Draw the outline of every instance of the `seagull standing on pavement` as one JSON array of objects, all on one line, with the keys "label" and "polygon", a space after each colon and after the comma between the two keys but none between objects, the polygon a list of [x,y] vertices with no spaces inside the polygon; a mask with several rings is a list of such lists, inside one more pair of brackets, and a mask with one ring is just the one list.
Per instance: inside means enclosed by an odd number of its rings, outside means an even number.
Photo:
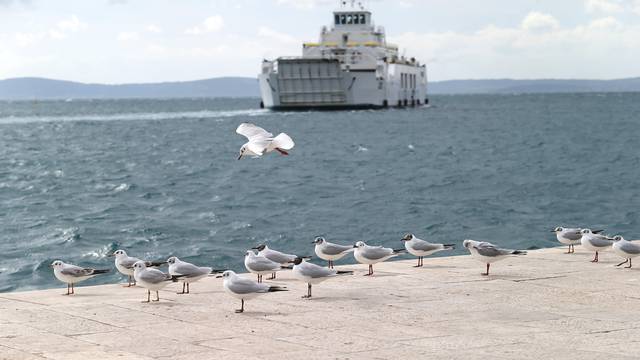
[{"label": "seagull standing on pavement", "polygon": [[74,265],[65,263],[59,260],[55,260],[50,266],[53,269],[55,277],[62,282],[67,283],[67,292],[65,295],[75,294],[74,288],[74,284],[91,278],[100,274],[108,273],[111,270],[105,269],[102,270],[90,268],[84,268]]},{"label": "seagull standing on pavement", "polygon": [[631,268],[632,264],[631,259],[635,257],[640,256],[640,245],[626,240],[621,236],[616,236],[612,239],[615,241],[612,246],[613,251],[618,255],[627,260],[616,265],[618,267],[628,262],[629,265],[624,268]]},{"label": "seagull standing on pavement", "polygon": [[241,300],[241,308],[234,311],[240,313],[244,312],[244,304],[245,300],[253,299],[258,296],[269,292],[288,291],[287,289],[279,286],[271,286],[267,284],[259,283],[252,280],[240,277],[235,272],[228,270],[216,277],[223,277],[223,288],[227,293],[236,298]]},{"label": "seagull standing on pavement", "polygon": [[338,271],[334,269],[325,268],[306,261],[302,258],[299,257],[294,260],[294,265],[292,271],[293,276],[297,279],[307,283],[308,287],[307,295],[301,297],[304,298],[312,298],[312,285],[320,283],[332,277],[335,277],[341,275],[353,274],[353,271]]},{"label": "seagull standing on pavement", "polygon": [[[555,233],[558,241],[563,244],[568,245],[568,249],[567,254],[574,253],[575,251],[575,244],[580,244],[582,235],[581,232],[584,229],[580,228],[569,228],[557,227],[553,230],[550,231]],[[598,234],[604,230],[594,230],[593,233]]]},{"label": "seagull standing on pavement", "polygon": [[333,269],[334,265],[334,261],[342,258],[355,250],[354,246],[350,245],[341,245],[333,243],[328,242],[324,237],[316,237],[313,242],[315,245],[315,252],[318,257],[324,260],[328,261],[328,267]]},{"label": "seagull standing on pavement", "polygon": [[513,255],[526,255],[527,251],[505,249],[499,248],[495,245],[488,242],[483,242],[471,240],[463,240],[463,246],[468,249],[472,256],[478,260],[486,264],[486,273],[480,273],[483,275],[488,276],[491,263],[501,260]]},{"label": "seagull standing on pavement", "polygon": [[[254,250],[258,250],[258,255],[263,256],[270,260],[280,264],[284,266],[287,266],[293,262],[298,256],[290,254],[283,253],[269,248],[266,244],[261,244],[257,246],[252,248]],[[267,280],[272,280],[276,278],[276,272],[273,272],[271,278],[267,278]],[[310,257],[303,257],[308,259]]]},{"label": "seagull standing on pavement", "polygon": [[177,294],[190,294],[189,284],[197,281],[213,273],[213,269],[210,267],[199,267],[193,264],[181,260],[174,256],[172,256],[166,261],[169,265],[168,271],[170,275],[178,276],[182,276],[180,280],[182,281],[183,285],[182,292]]},{"label": "seagull standing on pavement", "polygon": [[415,267],[423,267],[423,257],[428,256],[440,251],[447,250],[451,250],[455,248],[455,244],[440,244],[430,243],[426,241],[419,239],[415,235],[411,234],[406,234],[401,240],[404,244],[407,251],[411,254],[418,257],[418,263]]},{"label": "seagull standing on pavement", "polygon": [[610,248],[613,243],[613,239],[601,234],[597,234],[593,233],[590,229],[583,229],[581,232],[582,235],[581,240],[581,244],[585,249],[590,250],[595,252],[594,259],[590,262],[597,263],[599,260],[598,256],[600,251],[604,251]]},{"label": "seagull standing on pavement", "polygon": [[172,282],[176,282],[183,276],[178,276],[167,274],[155,268],[147,268],[144,261],[139,261],[134,264],[134,278],[139,285],[147,289],[148,296],[146,301],[147,303],[151,301],[150,297],[151,291],[156,291],[156,297],[155,302],[159,301],[159,291]]},{"label": "seagull standing on pavement", "polygon": [[260,255],[256,255],[253,250],[247,250],[244,261],[245,266],[248,271],[257,275],[258,283],[261,283],[263,275],[270,274],[274,273],[283,269],[289,269],[289,267],[285,267],[280,264]]},{"label": "seagull standing on pavement", "polygon": [[273,135],[262,128],[250,123],[241,123],[235,132],[244,136],[249,140],[241,147],[238,159],[239,160],[244,156],[254,156],[258,157],[275,150],[276,151],[283,155],[290,155],[287,151],[293,148],[295,144],[289,135],[282,133],[274,137]]},{"label": "seagull standing on pavement", "polygon": [[390,258],[397,256],[402,253],[406,252],[406,250],[402,249],[395,250],[391,248],[385,248],[381,246],[370,246],[366,244],[362,241],[358,241],[354,246],[355,249],[354,254],[355,259],[359,262],[363,264],[368,264],[368,273],[364,276],[369,276],[373,275],[373,264],[379,263],[384,261]]},{"label": "seagull standing on pavement", "polygon": [[[127,287],[135,286],[136,284],[134,277],[133,279],[134,271],[133,265],[137,262],[142,260],[138,258],[129,256],[127,254],[124,250],[120,249],[107,256],[115,257],[115,265],[117,270],[122,274],[128,276],[128,283]],[[163,261],[144,261],[147,267],[153,267],[160,266],[167,263]]]}]

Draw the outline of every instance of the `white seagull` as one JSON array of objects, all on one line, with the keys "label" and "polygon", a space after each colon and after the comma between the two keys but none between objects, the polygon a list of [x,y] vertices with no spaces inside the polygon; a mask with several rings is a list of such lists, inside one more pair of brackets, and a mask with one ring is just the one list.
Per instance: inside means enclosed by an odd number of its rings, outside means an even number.
[{"label": "white seagull", "polygon": [[640,256],[640,245],[626,240],[621,236],[616,236],[613,238],[615,242],[612,246],[613,251],[618,255],[627,260],[615,266],[620,266],[628,262],[630,264],[624,268],[631,268],[632,264],[631,259],[635,257]]},{"label": "white seagull", "polygon": [[482,273],[482,275],[489,275],[490,264],[512,255],[526,255],[527,251],[504,249],[500,248],[488,242],[483,242],[471,240],[463,240],[463,246],[468,249],[471,254],[471,256],[486,264],[486,273]]},{"label": "white seagull", "polygon": [[315,245],[315,252],[318,257],[324,260],[328,261],[328,267],[333,269],[334,265],[334,261],[342,258],[355,250],[354,246],[350,245],[341,245],[333,243],[328,242],[324,237],[316,237],[313,242]]},{"label": "white seagull", "polygon": [[252,299],[262,294],[270,292],[289,291],[285,288],[256,282],[252,280],[240,277],[234,271],[228,270],[216,277],[223,277],[223,288],[227,293],[236,298],[241,300],[241,308],[234,311],[240,313],[244,312],[244,304],[245,300]]},{"label": "white seagull", "polygon": [[135,286],[136,284],[134,277],[133,279],[134,271],[133,265],[139,261],[144,261],[147,267],[153,267],[160,266],[167,263],[164,261],[147,261],[134,257],[128,256],[124,250],[120,249],[107,256],[115,257],[115,265],[117,270],[122,274],[128,276],[128,283],[127,287]]},{"label": "white seagull", "polygon": [[354,254],[355,259],[359,262],[363,264],[368,264],[369,272],[364,276],[369,276],[373,275],[373,264],[384,261],[390,258],[397,256],[402,253],[406,252],[406,249],[401,249],[395,250],[391,248],[385,248],[381,246],[370,246],[366,244],[362,241],[358,241],[354,246],[355,249]]},{"label": "white seagull", "polygon": [[[555,233],[558,241],[563,244],[568,245],[568,249],[567,254],[575,252],[575,244],[580,244],[582,235],[581,232],[584,229],[580,228],[571,228],[557,227],[553,230],[551,232]],[[597,234],[604,230],[594,230],[593,233]]]},{"label": "white seagull", "polygon": [[329,278],[341,275],[353,274],[353,271],[340,271],[333,269],[328,269],[306,261],[302,258],[299,257],[294,260],[294,265],[292,271],[292,275],[299,280],[307,283],[308,287],[307,295],[301,297],[304,298],[312,298],[312,285],[320,283],[328,279]]},{"label": "white seagull", "polygon": [[[177,294],[190,294],[189,284],[197,281],[213,273],[214,270],[210,267],[200,267],[188,262],[183,261],[173,255],[166,261],[169,264],[168,271],[170,275],[178,276],[182,275],[181,280],[183,283],[183,291]],[[186,285],[186,291],[184,290]]]},{"label": "white seagull", "polygon": [[[284,266],[288,266],[299,256],[290,254],[283,253],[269,248],[266,244],[261,244],[251,249],[257,250],[259,256],[263,256],[270,260],[278,263]],[[272,280],[276,278],[276,272],[273,272],[271,277],[266,280]],[[306,259],[310,259],[310,257],[302,257]]]},{"label": "white seagull", "polygon": [[596,252],[594,258],[591,262],[595,263],[599,261],[598,254],[599,256],[599,252],[604,251],[610,248],[613,243],[613,239],[601,234],[594,233],[589,229],[583,229],[581,232],[582,235],[581,240],[581,244],[585,249]]},{"label": "white seagull", "polygon": [[258,157],[275,150],[284,155],[288,155],[287,149],[288,150],[292,149],[295,145],[292,139],[285,133],[281,133],[274,137],[273,135],[262,128],[250,123],[241,123],[236,130],[236,133],[244,136],[249,140],[240,149],[238,160],[240,160],[244,155]]},{"label": "white seagull", "polygon": [[59,260],[55,260],[50,266],[53,270],[55,276],[58,280],[67,284],[67,292],[65,295],[75,294],[74,289],[74,284],[88,279],[100,274],[108,273],[111,270],[105,269],[102,270],[90,268],[84,268],[74,265],[65,263]]},{"label": "white seagull", "polygon": [[247,270],[252,273],[257,274],[258,283],[262,283],[262,276],[267,274],[271,274],[284,269],[288,269],[291,267],[286,267],[265,257],[260,255],[256,255],[252,250],[248,250],[245,255],[244,264]]},{"label": "white seagull", "polygon": [[401,240],[404,244],[407,251],[411,254],[418,257],[418,263],[415,267],[423,267],[423,257],[428,256],[440,251],[447,250],[451,250],[455,248],[455,244],[442,244],[430,243],[424,240],[419,239],[415,235],[411,234],[406,234]]},{"label": "white seagull", "polygon": [[134,264],[134,278],[139,285],[147,289],[148,296],[147,300],[142,302],[150,302],[150,297],[151,291],[156,291],[156,300],[152,301],[159,301],[159,291],[170,283],[172,282],[176,282],[183,276],[173,276],[154,268],[147,268],[144,261],[139,261]]}]

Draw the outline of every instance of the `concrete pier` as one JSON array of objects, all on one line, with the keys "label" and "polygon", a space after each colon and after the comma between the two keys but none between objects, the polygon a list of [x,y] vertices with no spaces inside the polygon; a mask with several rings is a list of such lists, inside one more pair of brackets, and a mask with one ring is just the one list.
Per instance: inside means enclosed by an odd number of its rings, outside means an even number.
[{"label": "concrete pier", "polygon": [[485,266],[467,256],[426,259],[424,268],[413,268],[414,260],[391,262],[376,265],[374,277],[363,277],[367,266],[361,265],[339,267],[356,270],[355,275],[331,279],[313,288],[313,300],[300,299],[306,292],[306,284],[293,280],[287,272],[282,272],[274,283],[289,287],[289,292],[270,293],[246,303],[245,314],[234,314],[240,303],[223,292],[220,279],[209,278],[191,285],[191,295],[176,295],[181,284],[173,284],[160,293],[161,303],[143,303],[147,292],[141,288],[124,288],[120,285],[76,287],[76,296],[62,296],[67,287],[38,291],[0,294],[0,359],[172,359],[373,359],[406,358],[425,359],[635,359],[640,355],[640,268],[624,269],[613,266],[622,260],[610,252],[601,253],[600,264],[589,263],[594,255],[577,246],[575,254],[564,254],[565,248],[539,250],[493,264],[490,277],[480,276]]}]

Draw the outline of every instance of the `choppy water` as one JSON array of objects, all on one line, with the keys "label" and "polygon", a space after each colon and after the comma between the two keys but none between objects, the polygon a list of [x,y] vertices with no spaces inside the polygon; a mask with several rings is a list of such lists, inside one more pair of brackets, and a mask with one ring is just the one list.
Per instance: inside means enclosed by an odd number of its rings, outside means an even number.
[{"label": "choppy water", "polygon": [[[638,219],[640,170],[640,94],[558,94],[510,96],[456,96],[432,97],[432,107],[407,110],[277,113],[256,109],[258,100],[147,100],[0,102],[0,291],[59,286],[47,266],[54,258],[89,266],[113,266],[106,254],[120,247],[139,257],[162,260],[172,254],[197,263],[242,270],[243,250],[262,242],[293,253],[312,254],[312,237],[322,234],[332,241],[351,242],[358,240],[400,248],[402,234],[409,231],[433,241],[458,242],[466,238],[492,241],[505,246],[523,248],[556,246],[553,235],[547,231],[555,225],[589,225],[640,238]],[[240,122],[253,122],[274,132],[287,131],[298,144],[289,157],[274,156],[235,161],[243,139],[233,132]],[[120,276],[113,274],[91,282],[116,282]]]}]

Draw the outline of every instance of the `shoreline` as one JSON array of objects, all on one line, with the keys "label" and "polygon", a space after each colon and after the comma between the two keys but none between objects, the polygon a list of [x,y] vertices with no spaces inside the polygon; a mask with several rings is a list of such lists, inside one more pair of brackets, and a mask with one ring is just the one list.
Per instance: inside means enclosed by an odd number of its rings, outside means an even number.
[{"label": "shoreline", "polygon": [[191,295],[177,295],[180,284],[170,285],[160,293],[160,303],[140,303],[147,298],[144,288],[124,288],[120,285],[77,286],[75,296],[62,296],[64,288],[0,294],[0,359],[72,359],[76,358],[129,359],[191,359],[214,358],[234,359],[323,358],[360,359],[400,357],[411,358],[471,358],[521,359],[542,357],[586,359],[613,355],[617,358],[631,357],[640,347],[634,342],[640,317],[634,310],[639,300],[640,270],[616,268],[619,258],[610,251],[602,252],[600,264],[589,263],[592,253],[578,247],[575,254],[564,254],[565,247],[529,251],[529,255],[509,258],[492,265],[490,277],[481,276],[484,265],[468,256],[426,258],[424,268],[413,268],[415,260],[402,260],[376,264],[373,278],[361,276],[366,273],[366,265],[344,265],[336,268],[355,271],[354,275],[330,279],[314,287],[312,300],[301,299],[307,285],[292,279],[287,271],[280,272],[277,280],[270,283],[286,286],[290,291],[267,294],[245,303],[245,314],[234,314],[240,302],[224,293],[220,279],[210,277],[191,285]]}]

